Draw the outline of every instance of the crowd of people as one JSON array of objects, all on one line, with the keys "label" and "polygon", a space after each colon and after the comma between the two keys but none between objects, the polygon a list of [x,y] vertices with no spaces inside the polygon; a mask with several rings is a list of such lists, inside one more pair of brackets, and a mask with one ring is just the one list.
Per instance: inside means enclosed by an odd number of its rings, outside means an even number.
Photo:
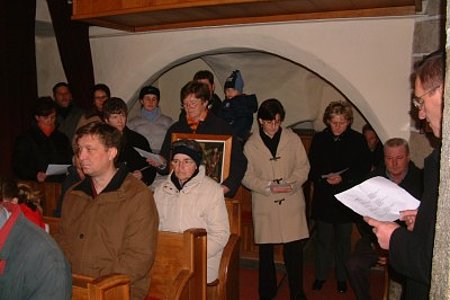
[{"label": "crowd of people", "polygon": [[[331,266],[335,266],[336,292],[346,294],[348,281],[357,299],[370,299],[368,270],[381,261],[389,264],[391,277],[402,286],[404,299],[427,299],[430,286],[431,266],[439,173],[439,148],[425,160],[424,174],[410,159],[410,149],[406,140],[393,137],[382,144],[371,125],[364,126],[361,133],[352,129],[353,111],[347,101],[331,101],[323,115],[325,129],[315,134],[308,153],[297,133],[283,126],[286,112],[280,99],[268,99],[258,104],[256,96],[243,93],[244,82],[240,70],[234,70],[224,83],[224,101],[216,95],[214,77],[210,71],[201,70],[180,91],[181,110],[177,121],[163,114],[159,106],[161,94],[157,87],[149,85],[142,88],[139,94],[140,112],[129,121],[127,103],[112,95],[108,86],[99,83],[92,88],[92,106],[87,112],[78,107],[67,83],[59,82],[53,88],[53,97],[41,97],[35,103],[31,128],[17,139],[13,160],[14,174],[21,180],[61,182],[63,187],[56,214],[62,218],[55,242],[46,234],[38,194],[28,186],[6,178],[0,179],[0,298],[19,299],[70,299],[71,272],[95,277],[120,272],[131,277],[131,299],[144,299],[149,289],[149,274],[154,258],[158,230],[181,232],[189,228],[205,228],[207,232],[207,283],[217,280],[221,255],[230,235],[230,226],[224,199],[235,195],[241,184],[251,191],[255,243],[259,246],[259,299],[274,299],[278,290],[274,259],[274,245],[282,245],[291,299],[307,299],[303,283],[303,247],[310,234],[308,219],[314,220],[315,278],[312,289],[318,293],[326,283]],[[397,222],[383,222],[356,214],[334,196],[374,176],[386,177],[422,202],[416,210],[404,211]],[[413,104],[418,110],[420,119],[426,119],[437,138],[441,135],[444,58],[441,52],[426,57],[416,66]],[[174,139],[174,134],[203,134],[232,136],[229,174],[224,178],[209,176],[205,161],[205,149],[194,139]],[[306,202],[302,186],[308,180],[314,185],[310,217],[306,212]],[[47,171],[50,165],[68,165],[67,173],[53,174]],[[355,223],[361,235],[352,253],[351,238]],[[42,276],[29,278],[33,272],[31,268],[38,269]],[[258,130],[252,131],[255,112]],[[9,284],[15,288],[4,289]]]}]

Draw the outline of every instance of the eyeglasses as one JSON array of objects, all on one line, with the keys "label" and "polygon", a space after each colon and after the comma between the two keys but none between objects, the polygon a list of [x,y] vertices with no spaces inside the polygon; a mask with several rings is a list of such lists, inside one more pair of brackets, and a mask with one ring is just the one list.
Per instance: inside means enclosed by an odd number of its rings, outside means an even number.
[{"label": "eyeglasses", "polygon": [[195,99],[184,100],[182,106],[183,108],[187,107],[191,107],[194,108],[198,106],[202,101],[201,99],[193,98]]},{"label": "eyeglasses", "polygon": [[420,110],[423,108],[424,104],[425,101],[424,101],[423,97],[434,91],[442,85],[438,85],[433,87],[426,92],[420,96],[413,96],[412,101],[412,103],[416,109]]},{"label": "eyeglasses", "polygon": [[190,159],[185,159],[181,160],[177,159],[172,159],[171,163],[172,163],[173,166],[177,166],[182,165],[187,166],[191,166],[195,164],[194,160]]},{"label": "eyeglasses", "polygon": [[332,122],[330,120],[329,124],[336,127],[339,126],[345,126],[348,122],[349,121],[337,122],[338,121]]},{"label": "eyeglasses", "polygon": [[277,119],[273,119],[275,120],[262,120],[262,124],[267,126],[271,125],[274,126],[279,125],[281,124],[281,120]]}]

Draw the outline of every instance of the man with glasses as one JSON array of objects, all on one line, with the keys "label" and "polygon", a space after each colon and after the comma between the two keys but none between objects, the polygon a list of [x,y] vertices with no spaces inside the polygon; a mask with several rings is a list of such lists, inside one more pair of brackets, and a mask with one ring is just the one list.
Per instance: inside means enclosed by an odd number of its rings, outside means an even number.
[{"label": "man with glasses", "polygon": [[[401,219],[406,222],[407,228],[400,227],[396,222],[382,222],[366,217],[366,222],[371,225],[381,247],[389,250],[389,261],[393,268],[406,277],[405,300],[412,299],[416,300],[428,299],[430,285],[433,248],[439,183],[440,155],[440,149],[436,149],[425,159],[424,176],[424,192],[418,210],[401,212]],[[443,88],[445,65],[444,52],[435,52],[426,57],[416,65],[414,73],[415,81],[415,87],[413,103],[418,110],[418,115],[421,120],[426,120],[437,138],[441,138],[441,127],[443,108]]]}]

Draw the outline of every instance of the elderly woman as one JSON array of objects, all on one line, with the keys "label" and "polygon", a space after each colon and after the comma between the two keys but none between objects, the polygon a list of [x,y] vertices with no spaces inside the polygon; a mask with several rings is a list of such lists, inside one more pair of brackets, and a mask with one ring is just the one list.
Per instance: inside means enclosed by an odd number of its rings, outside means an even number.
[{"label": "elderly woman", "polygon": [[346,102],[336,101],[330,103],[325,110],[323,118],[326,128],[315,135],[312,141],[309,156],[311,167],[310,178],[314,184],[314,193],[312,205],[312,216],[317,222],[317,234],[315,238],[316,250],[316,279],[313,285],[313,290],[320,290],[327,278],[328,270],[334,256],[336,269],[337,289],[338,293],[345,293],[347,289],[346,282],[347,278],[345,264],[350,255],[351,247],[351,237],[353,216],[351,211],[337,200],[334,195],[343,191],[357,184],[370,170],[370,154],[363,135],[351,129],[353,118],[352,107]]},{"label": "elderly woman", "polygon": [[252,191],[252,206],[255,243],[259,244],[259,291],[260,299],[274,299],[277,289],[277,284],[273,253],[274,244],[283,244],[283,254],[289,281],[290,299],[306,299],[303,288],[303,245],[301,240],[309,237],[305,212],[305,201],[302,186],[307,179],[310,166],[302,141],[296,133],[289,129],[280,127],[285,117],[285,111],[281,103],[275,99],[268,99],[262,103],[258,111],[257,116],[260,127],[259,133],[252,134],[244,146],[244,153],[248,160],[248,168],[242,183]]},{"label": "elderly woman", "polygon": [[190,228],[205,228],[207,232],[207,283],[212,282],[217,279],[220,262],[223,250],[229,238],[230,232],[227,212],[221,185],[205,175],[205,169],[202,164],[202,150],[199,144],[193,140],[180,140],[173,143],[171,164],[172,172],[163,183],[156,188],[154,196],[160,218],[159,230],[166,231],[182,232]]}]

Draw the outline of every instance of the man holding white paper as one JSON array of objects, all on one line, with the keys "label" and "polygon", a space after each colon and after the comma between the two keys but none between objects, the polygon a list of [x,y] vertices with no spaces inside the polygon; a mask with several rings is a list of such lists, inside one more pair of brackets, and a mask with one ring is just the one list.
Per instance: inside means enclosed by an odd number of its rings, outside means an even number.
[{"label": "man holding white paper", "polygon": [[[421,199],[423,188],[423,181],[422,170],[417,167],[410,159],[409,147],[407,141],[401,138],[391,138],[384,145],[384,165],[376,168],[369,176],[372,177],[380,176],[387,179],[404,189],[410,194],[417,199]],[[357,222],[358,229],[362,237],[357,241],[355,249],[350,258],[346,263],[350,283],[357,300],[370,300],[369,275],[370,268],[374,266],[383,254],[375,236],[371,230],[370,226],[361,220],[361,222]],[[401,276],[390,270],[390,278],[397,282],[403,282]]]},{"label": "man holding white paper", "polygon": [[[413,300],[428,299],[431,279],[432,260],[435,228],[439,183],[440,157],[440,149],[436,149],[425,159],[424,170],[424,191],[421,203],[415,215],[401,215],[408,225],[408,229],[404,228],[393,222],[382,222],[366,217],[366,222],[371,225],[381,247],[389,250],[390,264],[399,272],[405,275],[406,281],[405,300]],[[413,104],[418,111],[418,115],[421,120],[426,120],[437,138],[441,138],[441,126],[443,107],[443,100],[445,57],[443,50],[430,54],[416,65],[414,74],[415,86]]]}]

